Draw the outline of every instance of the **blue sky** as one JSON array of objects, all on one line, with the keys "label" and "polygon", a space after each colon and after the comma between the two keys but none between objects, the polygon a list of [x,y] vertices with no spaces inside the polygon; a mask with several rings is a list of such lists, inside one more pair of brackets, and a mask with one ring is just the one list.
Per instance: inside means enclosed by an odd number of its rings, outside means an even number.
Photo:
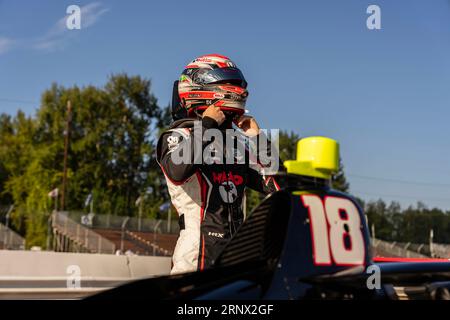
[{"label": "blue sky", "polygon": [[[153,90],[162,107],[169,103],[172,84],[188,61],[200,54],[219,53],[230,56],[242,69],[249,83],[250,95],[247,106],[263,127],[293,130],[303,136],[324,135],[337,139],[341,144],[341,152],[352,193],[366,199],[398,200],[404,206],[420,200],[430,205],[450,210],[450,0],[398,1],[365,0],[327,1],[229,1],[225,3],[212,1],[24,1],[0,0],[0,112],[13,114],[20,108],[31,114],[36,110],[42,92],[54,82],[69,86],[73,85],[104,84],[108,75],[119,72],[141,75],[152,79]],[[82,30],[64,30],[66,7],[75,3],[83,8]],[[366,9],[372,3],[381,7],[381,30],[368,30],[366,26]]]}]

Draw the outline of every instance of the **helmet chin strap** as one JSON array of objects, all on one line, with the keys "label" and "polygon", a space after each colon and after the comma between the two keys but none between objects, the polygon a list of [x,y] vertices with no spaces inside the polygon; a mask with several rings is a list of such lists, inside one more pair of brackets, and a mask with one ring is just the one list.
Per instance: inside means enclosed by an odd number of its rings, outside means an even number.
[{"label": "helmet chin strap", "polygon": [[198,120],[202,119],[204,110],[203,109],[201,113],[197,111],[197,109],[193,111],[193,114],[196,115],[196,116]]}]

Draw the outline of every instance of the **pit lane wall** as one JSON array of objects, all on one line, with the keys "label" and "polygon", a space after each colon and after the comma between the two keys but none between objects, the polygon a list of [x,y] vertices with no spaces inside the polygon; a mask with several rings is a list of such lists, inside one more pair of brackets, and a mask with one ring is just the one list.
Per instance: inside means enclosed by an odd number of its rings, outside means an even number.
[{"label": "pit lane wall", "polygon": [[20,251],[0,250],[0,299],[47,299],[69,299],[80,298],[124,283],[135,279],[152,277],[169,274],[171,266],[171,258],[156,256],[120,256],[104,254],[95,254],[48,252]]}]

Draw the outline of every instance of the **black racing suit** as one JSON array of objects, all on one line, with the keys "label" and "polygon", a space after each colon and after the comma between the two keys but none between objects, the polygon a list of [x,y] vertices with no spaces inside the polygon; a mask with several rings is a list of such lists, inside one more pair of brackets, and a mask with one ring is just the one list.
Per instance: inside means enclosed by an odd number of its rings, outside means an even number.
[{"label": "black racing suit", "polygon": [[[249,151],[248,142],[244,144],[244,161],[238,147],[234,149],[230,161],[226,161],[227,152],[225,148],[199,135],[194,134],[194,124],[204,132],[208,129],[219,129],[216,121],[208,117],[204,117],[200,122],[193,119],[185,119],[174,122],[169,129],[160,136],[157,148],[157,160],[165,175],[172,202],[179,214],[180,233],[174,253],[172,274],[202,270],[211,265],[226,243],[244,220],[242,207],[246,187],[267,194],[280,189],[273,177],[264,175],[264,170],[268,167],[261,164],[258,158],[259,150],[255,156]],[[206,162],[203,157],[196,158],[195,152],[185,153],[188,149],[192,151],[196,146],[201,149],[200,156],[206,150],[212,155],[210,162]],[[275,159],[271,153],[276,157],[276,170],[280,164],[277,152],[264,150],[271,159]],[[173,158],[176,153],[180,156],[186,156],[182,162]],[[221,132],[225,144],[227,134],[223,128]],[[257,138],[265,138],[264,134],[260,133]],[[269,142],[265,149],[270,149]]]}]

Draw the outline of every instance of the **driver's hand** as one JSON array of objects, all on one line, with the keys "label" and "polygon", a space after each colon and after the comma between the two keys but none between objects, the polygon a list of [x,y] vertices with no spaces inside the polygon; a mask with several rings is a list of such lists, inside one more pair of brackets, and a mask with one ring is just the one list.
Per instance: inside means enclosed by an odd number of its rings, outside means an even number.
[{"label": "driver's hand", "polygon": [[225,121],[225,117],[224,113],[220,110],[220,107],[213,105],[211,105],[203,112],[202,117],[206,117],[206,116],[213,119],[220,125]]},{"label": "driver's hand", "polygon": [[254,136],[259,134],[260,132],[260,128],[258,124],[254,118],[248,115],[243,115],[235,121],[235,124],[243,131],[245,135],[250,136]]}]

